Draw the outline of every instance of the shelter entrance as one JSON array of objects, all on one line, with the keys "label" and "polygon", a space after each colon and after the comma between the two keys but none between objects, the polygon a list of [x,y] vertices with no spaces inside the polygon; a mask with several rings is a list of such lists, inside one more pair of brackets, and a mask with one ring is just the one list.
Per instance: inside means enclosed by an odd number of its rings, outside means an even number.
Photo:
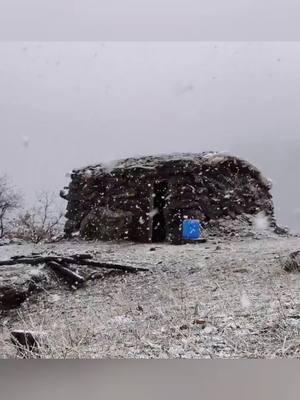
[{"label": "shelter entrance", "polygon": [[168,181],[160,181],[154,183],[153,192],[154,196],[153,203],[153,209],[155,213],[153,217],[152,224],[152,242],[163,242],[166,238],[166,225],[165,214],[166,198],[168,190]]}]

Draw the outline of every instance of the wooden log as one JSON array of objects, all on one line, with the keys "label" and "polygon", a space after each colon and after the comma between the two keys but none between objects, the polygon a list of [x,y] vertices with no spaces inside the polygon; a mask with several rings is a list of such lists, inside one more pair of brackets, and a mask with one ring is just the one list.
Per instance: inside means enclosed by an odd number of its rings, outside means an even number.
[{"label": "wooden log", "polygon": [[49,261],[51,262],[47,262],[47,266],[51,268],[57,275],[61,277],[69,284],[73,287],[77,288],[81,286],[85,283],[85,278],[83,277],[79,274],[62,265],[55,261]]},{"label": "wooden log", "polygon": [[76,254],[69,256],[76,260],[88,260],[93,258],[93,256],[89,254],[83,253],[80,253]]},{"label": "wooden log", "polygon": [[76,264],[84,266],[88,266],[98,268],[123,270],[122,271],[137,273],[135,272],[145,272],[150,270],[147,268],[137,267],[117,264],[107,263],[90,260],[78,260],[77,262],[76,260]]},{"label": "wooden log", "polygon": [[148,269],[139,267],[124,265],[117,264],[113,263],[102,262],[86,259],[87,257],[82,258],[82,254],[79,258],[75,253],[75,255],[66,257],[62,256],[38,256],[40,255],[32,256],[19,256],[5,260],[0,261],[0,266],[4,266],[22,264],[33,265],[46,264],[50,262],[55,262],[61,264],[74,264],[84,266],[89,266],[98,268],[115,269],[131,272],[148,271]]},{"label": "wooden log", "polygon": [[[62,260],[63,257],[53,256],[17,256],[9,259],[0,261],[0,266],[4,266],[21,264],[36,265],[49,262],[52,261],[58,261]],[[75,260],[71,258],[71,260],[75,262],[77,260]]]}]

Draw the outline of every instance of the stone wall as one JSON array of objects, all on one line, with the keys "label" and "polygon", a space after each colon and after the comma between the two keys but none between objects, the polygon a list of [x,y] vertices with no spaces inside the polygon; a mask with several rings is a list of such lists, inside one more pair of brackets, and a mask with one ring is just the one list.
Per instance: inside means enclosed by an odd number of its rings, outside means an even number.
[{"label": "stone wall", "polygon": [[163,182],[165,186],[163,217],[165,222],[166,240],[173,242],[179,241],[181,236],[180,227],[184,215],[199,219],[208,224],[212,221],[225,217],[235,218],[242,214],[254,214],[263,211],[274,221],[273,203],[269,183],[254,166],[235,157],[220,155],[215,153],[193,155],[175,155],[124,160],[119,162],[112,169],[96,166],[72,171],[70,186],[60,194],[68,201],[65,230],[67,237],[79,231],[82,237],[106,240],[116,240],[125,239],[142,242],[151,241],[155,212],[154,208],[158,185]]}]

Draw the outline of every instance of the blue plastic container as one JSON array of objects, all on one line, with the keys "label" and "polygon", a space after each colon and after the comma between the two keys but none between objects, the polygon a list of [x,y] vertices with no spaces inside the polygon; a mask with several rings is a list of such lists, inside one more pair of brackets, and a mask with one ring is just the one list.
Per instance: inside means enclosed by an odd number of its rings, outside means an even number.
[{"label": "blue plastic container", "polygon": [[182,230],[182,235],[184,240],[196,240],[200,238],[201,237],[202,229],[201,225],[199,220],[193,219],[185,219],[184,221],[183,219]]}]

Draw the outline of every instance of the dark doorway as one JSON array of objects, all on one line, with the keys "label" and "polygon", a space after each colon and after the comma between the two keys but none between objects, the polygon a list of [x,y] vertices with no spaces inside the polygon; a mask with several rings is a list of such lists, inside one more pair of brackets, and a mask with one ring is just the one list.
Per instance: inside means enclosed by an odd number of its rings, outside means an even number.
[{"label": "dark doorway", "polygon": [[153,195],[154,193],[153,208],[156,214],[153,216],[152,227],[152,242],[163,242],[166,238],[166,229],[165,212],[166,198],[168,190],[168,185],[167,181],[154,182]]}]

